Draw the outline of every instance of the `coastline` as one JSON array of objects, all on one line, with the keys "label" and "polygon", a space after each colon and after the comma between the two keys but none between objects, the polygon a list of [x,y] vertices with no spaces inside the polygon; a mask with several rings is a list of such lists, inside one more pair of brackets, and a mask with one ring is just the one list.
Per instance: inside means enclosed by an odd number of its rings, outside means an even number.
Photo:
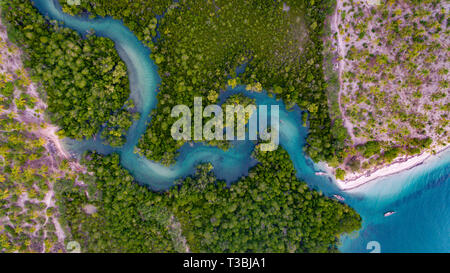
[{"label": "coastline", "polygon": [[421,154],[409,157],[405,156],[397,158],[394,162],[362,173],[353,173],[348,175],[346,179],[342,180],[335,179],[336,183],[340,190],[345,191],[351,190],[359,187],[369,182],[388,176],[392,175],[411,169],[424,163],[428,159],[433,157],[447,150],[450,146],[450,145],[447,145],[439,148],[435,153],[425,152]]}]

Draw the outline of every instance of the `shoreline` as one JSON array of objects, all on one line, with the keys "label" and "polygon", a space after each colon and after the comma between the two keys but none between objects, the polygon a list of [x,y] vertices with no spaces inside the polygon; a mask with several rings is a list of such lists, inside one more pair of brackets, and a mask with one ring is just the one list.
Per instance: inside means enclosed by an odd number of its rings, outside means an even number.
[{"label": "shoreline", "polygon": [[389,164],[378,167],[372,170],[369,170],[363,173],[356,173],[350,174],[347,179],[341,180],[336,179],[335,182],[341,191],[345,191],[352,190],[372,181],[402,172],[423,164],[426,160],[435,156],[447,150],[450,146],[450,145],[446,145],[437,150],[435,153],[425,152],[421,154],[415,156],[407,157],[402,157],[393,162]]}]

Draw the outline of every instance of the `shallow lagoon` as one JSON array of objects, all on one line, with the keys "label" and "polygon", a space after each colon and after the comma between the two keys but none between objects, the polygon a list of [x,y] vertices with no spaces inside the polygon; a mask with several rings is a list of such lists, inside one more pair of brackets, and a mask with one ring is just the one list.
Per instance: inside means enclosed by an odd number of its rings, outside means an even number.
[{"label": "shallow lagoon", "polygon": [[[314,188],[329,196],[336,194],[344,196],[347,203],[358,211],[363,219],[363,229],[343,238],[340,250],[344,252],[370,252],[366,248],[368,241],[378,241],[382,252],[450,252],[450,246],[450,151],[445,152],[416,168],[380,179],[348,192],[340,192],[330,177],[314,175],[321,168],[304,155],[303,148],[308,129],[301,126],[301,110],[296,107],[288,112],[282,101],[270,97],[265,93],[246,92],[242,86],[221,94],[222,100],[231,94],[241,92],[255,99],[258,104],[280,104],[280,144],[289,154],[297,171],[297,176]],[[121,21],[105,18],[90,19],[70,16],[62,12],[57,1],[33,0],[41,13],[61,22],[84,35],[93,29],[96,35],[109,38],[114,41],[118,53],[127,66],[130,80],[131,96],[142,116],[129,130],[126,144],[120,148],[113,148],[103,145],[99,138],[82,141],[65,140],[65,145],[72,152],[79,154],[87,150],[94,150],[103,154],[114,152],[120,153],[122,166],[131,172],[137,181],[156,190],[162,190],[170,187],[175,179],[184,177],[193,173],[197,164],[204,162],[212,163],[217,177],[230,183],[247,174],[249,168],[258,163],[250,156],[255,145],[250,141],[235,142],[233,148],[226,151],[200,144],[184,145],[181,149],[175,165],[166,167],[139,156],[133,153],[134,148],[149,123],[148,115],[156,106],[157,87],[160,80],[157,73],[157,67],[149,57],[150,52]],[[388,217],[383,216],[384,212],[394,210],[398,213]]]}]

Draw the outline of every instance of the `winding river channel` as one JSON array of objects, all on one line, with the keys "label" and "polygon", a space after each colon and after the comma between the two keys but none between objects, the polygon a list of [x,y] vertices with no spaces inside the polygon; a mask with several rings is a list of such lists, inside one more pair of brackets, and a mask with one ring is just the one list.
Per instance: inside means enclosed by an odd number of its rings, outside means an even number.
[{"label": "winding river channel", "polygon": [[[221,101],[231,94],[242,93],[256,100],[257,105],[279,105],[280,131],[280,144],[289,154],[299,178],[307,182],[310,187],[321,191],[328,196],[339,194],[345,198],[345,202],[357,210],[363,219],[363,226],[361,230],[352,234],[342,236],[341,252],[370,252],[378,249],[382,252],[450,252],[450,150],[429,159],[423,164],[412,169],[382,178],[352,190],[343,192],[338,189],[332,176],[318,176],[314,173],[321,170],[320,164],[315,164],[304,154],[303,148],[309,128],[300,126],[302,112],[297,106],[287,111],[283,102],[262,93],[246,92],[243,86],[225,91],[220,97]],[[226,151],[201,144],[187,145],[182,147],[174,165],[167,167],[135,154],[134,149],[147,126],[151,126],[148,115],[158,105],[156,96],[160,79],[157,72],[158,68],[149,56],[150,52],[121,21],[110,18],[99,18],[75,17],[62,12],[57,0],[34,0],[35,5],[42,14],[84,35],[94,31],[95,35],[112,39],[120,57],[126,63],[130,82],[131,97],[134,101],[142,117],[129,128],[126,144],[122,147],[114,148],[104,145],[99,137],[83,141],[65,140],[65,146],[71,153],[80,154],[89,149],[104,154],[115,152],[120,153],[121,165],[131,173],[139,183],[144,184],[155,190],[163,190],[172,187],[174,180],[193,174],[197,165],[204,162],[212,163],[216,176],[231,183],[246,175],[249,169],[258,162],[250,156],[255,144],[250,141],[235,142],[232,148]],[[384,212],[393,210],[398,213],[384,218]]]}]

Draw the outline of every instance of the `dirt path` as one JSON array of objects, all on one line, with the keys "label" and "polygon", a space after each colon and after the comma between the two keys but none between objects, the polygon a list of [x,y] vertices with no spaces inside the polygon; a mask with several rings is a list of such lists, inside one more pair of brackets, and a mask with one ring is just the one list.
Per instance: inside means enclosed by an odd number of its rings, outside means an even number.
[{"label": "dirt path", "polygon": [[346,116],[344,110],[342,106],[342,92],[344,84],[343,83],[342,75],[345,70],[346,63],[344,58],[347,53],[342,40],[342,35],[339,34],[339,26],[341,23],[341,19],[338,11],[342,9],[343,0],[336,0],[336,5],[334,13],[330,19],[330,24],[331,31],[333,38],[335,33],[338,34],[332,40],[336,45],[336,53],[338,57],[337,65],[338,71],[339,86],[338,99],[339,107],[344,126],[351,138],[353,144],[357,144],[361,141],[356,138],[353,133],[353,125]]},{"label": "dirt path", "polygon": [[[0,111],[2,115],[13,115],[13,118],[18,122],[31,127],[27,132],[33,137],[40,138],[45,140],[44,147],[49,155],[42,159],[49,168],[49,172],[64,175],[58,167],[58,163],[63,159],[70,159],[70,154],[65,150],[63,145],[56,133],[60,128],[45,121],[44,113],[47,106],[45,102],[41,100],[37,91],[37,85],[31,81],[23,67],[21,58],[22,52],[9,41],[5,26],[1,22],[0,17],[0,51],[1,55],[0,62],[0,72],[5,76],[7,81],[12,81],[19,77],[27,82],[25,91],[21,91],[36,99],[34,109],[19,110],[13,102],[8,109],[3,109]],[[65,234],[56,216],[48,217],[46,213],[47,208],[57,208],[53,183],[48,182],[48,189],[42,202],[47,206],[41,212],[45,218],[44,224],[36,226],[36,234],[48,221],[52,221],[55,227],[55,232],[59,245],[64,246]],[[26,201],[33,202],[37,201],[33,199],[29,199],[28,194],[24,194],[19,197],[17,205],[24,209]],[[71,164],[72,170],[83,170],[83,167],[76,163]],[[45,240],[42,241],[42,251],[45,251]],[[19,90],[15,89],[15,98],[19,94]],[[44,238],[48,232],[44,229]]]}]

